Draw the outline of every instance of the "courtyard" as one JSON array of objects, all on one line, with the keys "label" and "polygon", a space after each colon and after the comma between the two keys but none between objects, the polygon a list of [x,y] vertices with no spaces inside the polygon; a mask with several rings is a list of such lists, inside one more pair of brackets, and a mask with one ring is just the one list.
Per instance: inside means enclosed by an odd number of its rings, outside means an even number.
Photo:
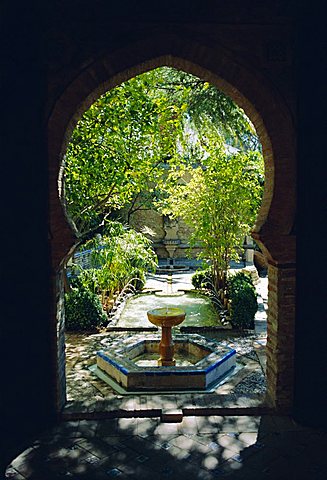
[{"label": "courtyard", "polygon": [[[110,348],[117,341],[126,346],[132,342],[149,337],[154,333],[135,324],[135,329],[113,328],[108,331],[89,335],[81,333],[66,333],[66,366],[67,402],[64,411],[65,418],[75,418],[82,414],[117,415],[147,415],[152,416],[168,411],[176,411],[204,413],[207,409],[224,408],[264,407],[264,400],[266,387],[265,376],[266,357],[265,350],[267,335],[266,327],[268,286],[268,277],[259,277],[256,286],[258,309],[255,318],[255,331],[234,332],[230,329],[218,330],[208,328],[198,329],[197,333],[217,341],[236,350],[237,360],[237,367],[234,372],[217,385],[213,393],[183,392],[174,392],[163,394],[146,394],[138,395],[131,393],[124,395],[90,372],[90,367],[95,364],[97,351]],[[173,273],[168,283],[169,275],[153,274],[148,276],[144,291],[160,290],[175,293],[179,291],[188,291],[192,289],[191,272]],[[178,296],[176,300],[178,306]]]}]

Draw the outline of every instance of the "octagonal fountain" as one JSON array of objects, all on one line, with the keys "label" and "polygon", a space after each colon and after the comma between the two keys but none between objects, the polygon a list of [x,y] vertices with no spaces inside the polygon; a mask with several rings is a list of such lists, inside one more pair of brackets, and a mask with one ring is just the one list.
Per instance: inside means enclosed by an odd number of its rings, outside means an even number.
[{"label": "octagonal fountain", "polygon": [[198,335],[177,335],[172,338],[172,327],[182,323],[185,318],[185,313],[182,309],[174,307],[163,307],[148,311],[147,315],[150,322],[162,328],[161,338],[155,335],[141,340],[137,340],[124,347],[118,342],[110,348],[110,352],[106,351],[97,351],[97,364],[94,372],[101,378],[111,384],[115,389],[115,384],[127,391],[170,391],[191,390],[208,391],[214,386],[229,372],[236,366],[236,351],[233,349]]}]

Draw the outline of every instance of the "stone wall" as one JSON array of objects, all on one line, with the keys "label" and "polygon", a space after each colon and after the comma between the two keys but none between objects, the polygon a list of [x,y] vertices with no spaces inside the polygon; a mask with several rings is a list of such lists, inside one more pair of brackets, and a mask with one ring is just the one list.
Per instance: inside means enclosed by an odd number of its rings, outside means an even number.
[{"label": "stone wall", "polygon": [[56,375],[56,402],[58,410],[61,411],[66,402],[66,369],[65,346],[65,320],[64,297],[64,272],[62,269],[54,280],[56,287],[56,322],[57,326],[56,333],[56,352],[57,350]]},{"label": "stone wall", "polygon": [[154,242],[160,242],[164,238],[165,234],[162,215],[153,210],[140,210],[131,215],[129,224],[137,231],[144,233],[148,238]]},{"label": "stone wall", "polygon": [[294,336],[296,271],[294,265],[277,265],[268,264],[268,276],[269,280],[268,289],[268,312],[269,320],[267,324],[267,364],[266,371],[267,377],[268,395],[273,404],[281,411],[288,413],[293,401],[294,369]]},{"label": "stone wall", "polygon": [[170,257],[169,252],[165,246],[165,239],[177,240],[176,249],[173,254],[173,258],[184,258],[188,256],[194,259],[200,250],[197,248],[191,248],[189,245],[189,241],[192,229],[186,225],[184,221],[180,219],[176,221],[176,228],[173,233],[170,233],[165,220],[163,216],[153,210],[140,210],[131,215],[130,220],[130,225],[136,230],[145,234],[153,243],[154,249],[159,259],[165,259]]}]

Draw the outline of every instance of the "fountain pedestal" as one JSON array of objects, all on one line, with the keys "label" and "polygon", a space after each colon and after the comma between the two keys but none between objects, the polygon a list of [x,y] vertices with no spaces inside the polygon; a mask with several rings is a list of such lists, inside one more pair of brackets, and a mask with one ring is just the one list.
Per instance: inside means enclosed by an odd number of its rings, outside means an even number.
[{"label": "fountain pedestal", "polygon": [[172,334],[171,327],[162,327],[162,331],[161,340],[159,344],[159,348],[160,358],[158,361],[158,366],[175,366],[176,362],[174,359],[174,346],[172,338]]},{"label": "fountain pedestal", "polygon": [[148,311],[147,314],[149,321],[153,324],[162,328],[161,339],[159,346],[160,359],[158,361],[158,366],[175,366],[176,363],[174,359],[174,345],[172,337],[172,327],[177,325],[183,322],[185,318],[185,313],[181,308],[167,307],[162,308],[158,308]]}]

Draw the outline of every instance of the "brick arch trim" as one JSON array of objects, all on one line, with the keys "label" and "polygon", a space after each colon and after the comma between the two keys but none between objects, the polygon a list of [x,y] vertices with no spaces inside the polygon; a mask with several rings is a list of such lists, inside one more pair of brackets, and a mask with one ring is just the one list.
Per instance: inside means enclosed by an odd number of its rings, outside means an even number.
[{"label": "brick arch trim", "polygon": [[101,95],[107,90],[136,75],[157,67],[165,65],[186,71],[202,78],[213,84],[230,96],[248,115],[256,129],[263,147],[266,180],[264,197],[254,230],[253,235],[263,248],[269,259],[275,263],[295,262],[294,242],[292,236],[295,214],[295,167],[294,128],[291,114],[282,98],[266,77],[245,65],[229,52],[221,47],[214,48],[170,34],[136,42],[121,49],[106,53],[76,74],[74,80],[67,85],[60,97],[54,101],[48,120],[48,150],[50,170],[50,224],[52,251],[52,263],[54,270],[58,271],[61,263],[77,242],[77,234],[66,215],[63,203],[61,165],[62,159],[73,130],[84,111]]}]

